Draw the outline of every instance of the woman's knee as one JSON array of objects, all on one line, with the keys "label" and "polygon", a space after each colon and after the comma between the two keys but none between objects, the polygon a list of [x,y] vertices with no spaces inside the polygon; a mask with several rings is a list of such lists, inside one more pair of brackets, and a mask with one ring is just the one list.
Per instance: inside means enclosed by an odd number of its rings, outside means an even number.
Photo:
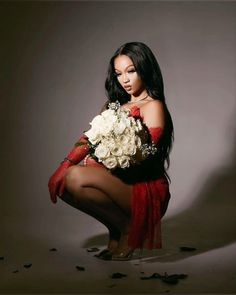
[{"label": "woman's knee", "polygon": [[66,170],[64,178],[65,182],[65,186],[69,192],[74,190],[76,187],[77,191],[82,185],[81,180],[82,171],[83,167],[77,166],[73,166],[71,167],[70,167]]}]

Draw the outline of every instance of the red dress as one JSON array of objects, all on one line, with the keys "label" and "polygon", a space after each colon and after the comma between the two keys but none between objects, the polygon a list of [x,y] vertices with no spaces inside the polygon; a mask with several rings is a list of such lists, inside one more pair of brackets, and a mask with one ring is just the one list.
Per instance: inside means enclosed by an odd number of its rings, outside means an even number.
[{"label": "red dress", "polygon": [[[161,240],[161,219],[165,213],[170,199],[169,184],[164,172],[163,167],[158,166],[158,159],[154,157],[148,161],[143,161],[146,162],[130,169],[117,169],[113,174],[132,186],[131,205],[131,215],[130,228],[128,240],[129,245],[134,248],[145,248],[150,249],[157,248],[161,248],[162,245]],[[162,132],[162,128],[148,128],[152,142],[156,144],[160,140]],[[130,109],[130,115],[141,119],[140,110],[136,105]],[[99,164],[90,158],[85,164],[86,165],[102,166]]]}]

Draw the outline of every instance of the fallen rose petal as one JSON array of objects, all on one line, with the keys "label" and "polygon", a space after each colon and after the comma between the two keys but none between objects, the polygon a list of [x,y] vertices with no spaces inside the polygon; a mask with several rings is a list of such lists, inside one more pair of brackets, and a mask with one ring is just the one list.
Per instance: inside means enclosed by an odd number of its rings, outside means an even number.
[{"label": "fallen rose petal", "polygon": [[187,251],[185,252],[192,251],[196,251],[197,249],[193,247],[181,246],[180,249],[182,251]]},{"label": "fallen rose petal", "polygon": [[177,284],[179,281],[179,279],[183,279],[187,277],[189,275],[183,274],[176,274],[168,275],[166,272],[165,275],[161,278],[163,282],[170,284]]},{"label": "fallen rose petal", "polygon": [[51,252],[56,251],[58,250],[56,248],[52,248],[48,251],[53,251]]},{"label": "fallen rose petal", "polygon": [[26,268],[30,268],[32,265],[32,263],[28,263],[30,264],[25,264],[24,267]]},{"label": "fallen rose petal", "polygon": [[162,276],[158,273],[154,273],[150,276],[146,277],[141,277],[140,279],[144,280],[153,279],[159,279],[163,277],[164,276]]},{"label": "fallen rose petal", "polygon": [[158,273],[152,273],[154,274],[150,277],[152,278],[159,279],[157,278],[162,278],[162,276]]},{"label": "fallen rose petal", "polygon": [[122,278],[127,276],[128,275],[124,274],[117,272],[119,273],[113,273],[111,277],[111,278],[115,279]]},{"label": "fallen rose petal", "polygon": [[178,277],[180,279],[184,279],[188,277],[188,275],[186,274],[179,274]]},{"label": "fallen rose petal", "polygon": [[176,277],[172,276],[166,276],[168,277],[164,277],[163,276],[162,281],[169,284],[177,284],[178,283],[178,279]]},{"label": "fallen rose petal", "polygon": [[76,269],[79,271],[85,271],[85,268],[81,266],[76,266]]},{"label": "fallen rose petal", "polygon": [[167,274],[166,277],[169,277],[179,279],[183,279],[187,277],[187,275],[185,274],[173,274],[168,276]]},{"label": "fallen rose petal", "polygon": [[87,251],[88,252],[98,252],[100,249],[96,247],[90,247],[92,248],[88,248]]},{"label": "fallen rose petal", "polygon": [[156,279],[160,279],[164,282],[170,284],[177,284],[179,279],[183,279],[187,277],[189,275],[183,274],[176,274],[168,275],[165,271],[165,274],[163,275],[158,274],[160,273],[154,273],[150,276],[146,277],[141,277],[139,278],[143,280]]}]

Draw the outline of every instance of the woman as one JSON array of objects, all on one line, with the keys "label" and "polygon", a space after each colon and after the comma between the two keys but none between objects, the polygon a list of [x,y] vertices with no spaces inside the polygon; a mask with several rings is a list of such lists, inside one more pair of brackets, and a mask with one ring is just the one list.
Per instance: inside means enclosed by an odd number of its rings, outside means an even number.
[{"label": "woman", "polygon": [[[138,165],[133,165],[125,169],[118,168],[113,170],[108,169],[93,159],[89,153],[88,138],[83,134],[79,141],[85,144],[74,147],[51,177],[48,183],[51,199],[55,204],[57,196],[69,204],[94,217],[105,225],[109,231],[109,240],[107,248],[97,255],[100,259],[125,260],[130,259],[135,248],[161,248],[161,233],[160,220],[166,211],[170,197],[168,178],[166,170],[169,166],[169,155],[173,140],[173,123],[165,101],[163,82],[161,71],[156,59],[149,47],[140,42],[131,42],[123,45],[117,50],[111,59],[105,84],[108,100],[103,109],[108,109],[108,103],[119,101],[121,108],[125,108],[130,111],[129,115],[141,119],[149,134],[152,143],[156,144],[158,153],[149,157]],[[83,165],[76,165],[83,159]]]}]

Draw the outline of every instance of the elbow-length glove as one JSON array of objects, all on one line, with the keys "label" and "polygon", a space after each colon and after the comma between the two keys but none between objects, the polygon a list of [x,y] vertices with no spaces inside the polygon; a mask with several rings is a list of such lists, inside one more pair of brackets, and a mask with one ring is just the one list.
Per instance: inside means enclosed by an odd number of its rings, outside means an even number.
[{"label": "elbow-length glove", "polygon": [[163,133],[163,128],[161,127],[150,127],[148,128],[152,143],[157,144],[161,137]]},{"label": "elbow-length glove", "polygon": [[63,193],[65,184],[64,179],[65,172],[68,167],[78,164],[79,162],[83,160],[88,153],[89,149],[85,135],[83,135],[79,138],[78,142],[81,143],[77,146],[73,147],[73,148],[67,155],[60,165],[52,175],[49,179],[48,186],[49,191],[51,200],[54,203],[58,202],[57,201],[57,196],[61,196]]}]

